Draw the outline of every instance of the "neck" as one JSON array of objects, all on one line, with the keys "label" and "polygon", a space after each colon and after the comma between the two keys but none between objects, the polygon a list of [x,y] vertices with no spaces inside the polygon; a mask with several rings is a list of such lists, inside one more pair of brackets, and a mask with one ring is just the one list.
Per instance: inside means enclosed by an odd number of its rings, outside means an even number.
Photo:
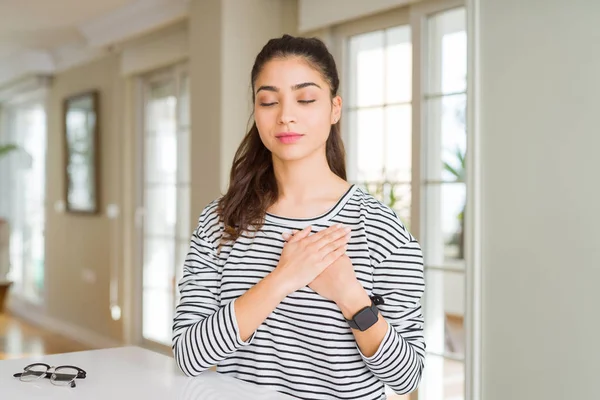
[{"label": "neck", "polygon": [[290,161],[283,161],[274,157],[273,160],[274,173],[279,189],[279,199],[293,199],[300,202],[317,197],[324,193],[331,191],[331,188],[339,185],[341,178],[334,174],[330,169],[324,153],[316,152],[311,156],[300,160]]}]

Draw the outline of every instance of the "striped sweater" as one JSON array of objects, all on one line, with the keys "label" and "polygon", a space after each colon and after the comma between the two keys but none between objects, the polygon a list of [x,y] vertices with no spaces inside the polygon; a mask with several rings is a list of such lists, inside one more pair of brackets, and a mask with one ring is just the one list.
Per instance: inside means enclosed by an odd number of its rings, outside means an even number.
[{"label": "striped sweater", "polygon": [[[406,229],[393,211],[353,184],[333,208],[318,217],[307,219],[286,218],[266,213],[264,227],[252,235],[244,236],[217,249],[224,229],[216,211],[217,199],[206,206],[200,216],[183,269],[183,277],[179,283],[180,299],[175,312],[173,327],[173,350],[177,364],[186,375],[195,376],[216,365],[217,371],[256,384],[268,386],[280,392],[303,399],[385,399],[384,383],[400,394],[410,392],[418,386],[424,365],[425,346],[423,334],[423,320],[420,302],[424,289],[423,260],[419,244]],[[352,228],[347,254],[352,261],[357,278],[368,294],[382,296],[386,304],[377,306],[388,324],[388,329],[376,353],[369,358],[362,354],[347,323],[337,305],[305,287],[287,296],[245,343],[241,340],[234,310],[234,301],[277,267],[284,243],[281,233],[310,226],[315,233],[336,223],[341,223]]]}]

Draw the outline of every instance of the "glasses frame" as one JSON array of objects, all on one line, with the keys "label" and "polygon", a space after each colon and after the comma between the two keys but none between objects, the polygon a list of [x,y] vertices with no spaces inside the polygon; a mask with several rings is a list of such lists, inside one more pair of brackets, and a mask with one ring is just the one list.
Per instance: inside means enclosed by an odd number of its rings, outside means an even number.
[{"label": "glasses frame", "polygon": [[[85,379],[87,374],[84,370],[78,367],[70,365],[51,366],[44,363],[33,363],[25,367],[23,372],[13,374],[13,376],[24,382],[32,382],[37,381],[41,378],[49,379],[51,383],[57,386],[69,386],[72,388],[76,387],[75,379]],[[77,370],[77,374],[66,384],[60,384],[56,383],[57,376],[60,375],[60,369],[68,368]],[[36,374],[30,375],[25,375],[30,369],[37,366],[45,367],[47,370],[37,375]],[[32,378],[24,381],[23,376],[31,377]]]}]

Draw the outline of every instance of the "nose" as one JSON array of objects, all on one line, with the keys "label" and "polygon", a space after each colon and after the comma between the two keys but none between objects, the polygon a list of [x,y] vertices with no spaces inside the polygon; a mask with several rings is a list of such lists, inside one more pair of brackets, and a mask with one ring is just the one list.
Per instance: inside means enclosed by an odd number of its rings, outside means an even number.
[{"label": "nose", "polygon": [[279,124],[286,125],[296,122],[296,119],[293,106],[288,102],[283,101],[279,104],[281,104],[278,119]]}]

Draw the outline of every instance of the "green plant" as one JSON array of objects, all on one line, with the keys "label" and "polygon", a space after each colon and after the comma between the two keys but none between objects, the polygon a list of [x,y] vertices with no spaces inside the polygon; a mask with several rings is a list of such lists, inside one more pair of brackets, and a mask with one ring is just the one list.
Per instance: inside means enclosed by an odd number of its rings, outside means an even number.
[{"label": "green plant", "polygon": [[444,169],[450,173],[454,177],[456,182],[465,182],[465,155],[459,147],[457,147],[454,153],[454,155],[456,158],[458,166],[454,167],[447,162],[444,162]]},{"label": "green plant", "polygon": [[[444,169],[453,176],[455,182],[466,182],[466,166],[465,159],[466,154],[461,149],[457,147],[454,153],[456,160],[456,166],[452,166],[449,162],[444,162]],[[457,217],[460,224],[460,230],[458,233],[458,244],[459,250],[458,259],[464,259],[464,249],[465,219],[466,203]]]},{"label": "green plant", "polygon": [[387,181],[375,182],[364,182],[362,185],[369,193],[382,202],[391,208],[393,208],[398,201],[399,200],[396,194],[396,182]]},{"label": "green plant", "polygon": [[13,144],[9,144],[5,145],[0,145],[0,157],[1,157],[9,153],[18,149],[19,147]]}]

